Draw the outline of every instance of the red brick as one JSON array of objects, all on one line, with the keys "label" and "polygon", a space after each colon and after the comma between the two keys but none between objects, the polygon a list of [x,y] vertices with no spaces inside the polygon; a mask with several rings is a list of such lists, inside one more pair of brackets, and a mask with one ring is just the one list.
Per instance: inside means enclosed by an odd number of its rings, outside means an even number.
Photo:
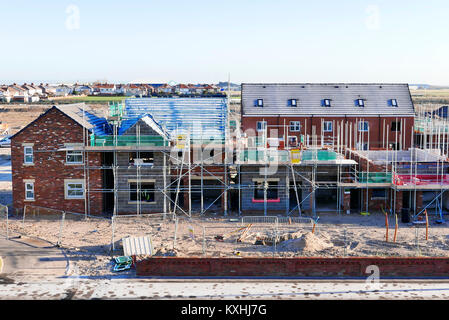
[{"label": "red brick", "polygon": [[[11,144],[12,178],[13,192],[13,208],[22,210],[25,204],[81,213],[85,213],[85,200],[66,200],[64,193],[64,179],[85,179],[83,165],[65,165],[66,151],[55,151],[64,147],[64,143],[83,143],[83,129],[80,125],[57,109],[52,108],[33,122],[22,131],[13,137]],[[101,192],[89,193],[88,202],[88,209],[90,206],[90,214],[100,214],[102,210],[103,196]],[[89,189],[102,189],[102,177],[101,170],[89,170]],[[34,143],[33,149],[34,153],[34,165],[28,166],[23,165],[24,153],[22,143]],[[29,202],[24,201],[25,197],[25,190],[24,179],[35,179],[35,201]],[[89,153],[87,157],[90,166],[101,166],[101,153]],[[86,141],[89,136],[86,132]]]}]

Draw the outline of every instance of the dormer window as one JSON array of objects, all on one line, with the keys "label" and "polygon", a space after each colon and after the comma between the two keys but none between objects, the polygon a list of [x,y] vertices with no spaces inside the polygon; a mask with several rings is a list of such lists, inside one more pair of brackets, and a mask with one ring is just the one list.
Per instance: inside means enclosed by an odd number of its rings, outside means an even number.
[{"label": "dormer window", "polygon": [[356,101],[356,105],[359,107],[363,107],[365,106],[364,99],[357,99]]},{"label": "dormer window", "polygon": [[390,102],[391,106],[396,107],[398,106],[397,99],[391,99]]},{"label": "dormer window", "polygon": [[289,102],[289,106],[293,107],[297,107],[297,99],[290,99]]},{"label": "dormer window", "polygon": [[331,107],[331,100],[329,99],[324,99],[323,101],[323,105],[326,107]]},{"label": "dormer window", "polygon": [[263,99],[257,99],[256,103],[256,107],[263,107]]}]

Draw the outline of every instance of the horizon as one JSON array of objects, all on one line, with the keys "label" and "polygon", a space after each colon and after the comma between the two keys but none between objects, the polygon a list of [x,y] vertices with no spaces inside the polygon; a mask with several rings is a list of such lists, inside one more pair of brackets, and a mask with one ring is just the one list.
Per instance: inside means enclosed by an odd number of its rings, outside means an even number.
[{"label": "horizon", "polygon": [[311,3],[303,1],[286,0],[275,3],[265,0],[255,3],[230,0],[224,4],[200,0],[192,4],[176,0],[168,4],[136,0],[124,6],[117,2],[76,0],[55,2],[47,0],[36,2],[21,0],[5,4],[0,24],[1,30],[14,30],[2,34],[5,47],[0,54],[3,63],[0,83],[82,83],[99,81],[113,83],[216,83],[229,77],[232,83],[387,83],[428,84],[434,86],[449,86],[449,63],[445,54],[449,51],[449,44],[443,40],[449,29],[446,19],[449,9],[445,1],[433,0],[431,6],[421,1],[363,1],[347,0],[342,3],[326,0]]},{"label": "horizon", "polygon": [[[106,82],[98,81],[74,82],[64,81],[60,82],[32,81],[25,81],[23,82],[0,83],[0,86],[10,86],[15,85],[19,86],[26,85],[32,85],[36,86],[43,85],[88,85],[103,84],[126,85],[136,84],[137,85],[143,84],[150,85],[155,85],[168,84],[172,86],[181,85],[208,85],[212,84],[217,85],[221,83],[228,83],[228,81],[216,81],[208,83],[200,82],[178,82],[172,81],[168,83],[159,81],[139,82],[112,82],[104,81]],[[230,85],[254,84],[326,84],[333,85],[339,84],[350,85],[367,84],[365,85],[374,84],[387,84],[415,86],[428,86],[432,88],[449,88],[449,85],[446,85],[423,83],[387,82],[314,82],[240,82],[234,82],[230,81]]]}]

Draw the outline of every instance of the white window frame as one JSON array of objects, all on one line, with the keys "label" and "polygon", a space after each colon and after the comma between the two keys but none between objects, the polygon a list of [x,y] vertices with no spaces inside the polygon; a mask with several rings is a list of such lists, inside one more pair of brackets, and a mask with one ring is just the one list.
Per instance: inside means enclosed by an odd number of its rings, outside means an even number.
[{"label": "white window frame", "polygon": [[[267,121],[257,121],[256,126],[256,131],[258,132],[262,132],[266,131],[267,127]],[[259,123],[265,124],[262,127],[264,128],[260,129],[259,128]]]},{"label": "white window frame", "polygon": [[[82,151],[68,150],[66,152],[66,164],[83,164],[84,160],[84,156]],[[68,161],[69,152],[72,153],[77,153],[77,155],[81,155],[81,161]]]},{"label": "white window frame", "polygon": [[256,107],[264,107],[264,104],[263,99],[257,99],[256,102]]},{"label": "white window frame", "polygon": [[[369,130],[369,122],[367,121],[359,121],[358,126],[358,131],[361,132],[368,132]],[[367,125],[366,131],[365,128],[365,124],[364,126],[365,122]],[[363,124],[363,129],[362,127]]]},{"label": "white window frame", "polygon": [[293,107],[297,107],[297,99],[290,99],[290,106]]},{"label": "white window frame", "polygon": [[[85,199],[85,192],[86,194],[85,187],[85,182],[84,180],[76,179],[65,179],[64,182],[65,199],[69,200],[76,199]],[[81,189],[83,193],[81,197],[81,195],[72,196],[74,195],[69,195],[69,191],[73,189],[68,187],[71,184],[81,184],[82,188],[83,189]],[[74,190],[78,190],[80,189],[75,189],[74,187]]]},{"label": "white window frame", "polygon": [[[34,181],[25,181],[25,200],[28,201],[34,201],[35,199]],[[31,186],[31,188],[30,192],[32,192],[33,197],[28,197],[28,191],[30,191],[26,188],[29,186]]]},{"label": "white window frame", "polygon": [[363,143],[363,144],[360,142],[359,141],[356,145],[356,150],[366,151],[370,149],[369,148],[368,143]]},{"label": "white window frame", "polygon": [[[331,121],[323,121],[323,132],[333,132],[333,122]],[[330,123],[330,129],[328,126]]]},{"label": "white window frame", "polygon": [[323,103],[325,107],[331,107],[331,99],[324,99]]},{"label": "white window frame", "polygon": [[398,107],[398,104],[397,99],[392,99],[390,100],[391,102],[392,107]]},{"label": "white window frame", "polygon": [[[290,132],[300,132],[301,130],[301,122],[299,121],[290,121]],[[294,129],[291,128],[295,127],[294,128]]]},{"label": "white window frame", "polygon": [[[33,146],[24,146],[24,164],[34,164],[34,153]],[[31,156],[31,162],[27,161],[27,156]],[[27,154],[27,149],[31,150],[31,153],[29,154]]]},{"label": "white window frame", "polygon": [[363,99],[357,99],[357,105],[360,107],[364,107],[365,105],[365,100]]}]

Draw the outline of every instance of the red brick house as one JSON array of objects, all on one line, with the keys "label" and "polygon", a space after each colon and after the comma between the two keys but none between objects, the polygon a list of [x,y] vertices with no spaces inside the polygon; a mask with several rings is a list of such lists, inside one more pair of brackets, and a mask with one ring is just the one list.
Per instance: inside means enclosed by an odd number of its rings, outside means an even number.
[{"label": "red brick house", "polygon": [[304,144],[311,144],[311,137],[315,129],[319,144],[335,144],[339,131],[347,146],[356,149],[380,149],[388,147],[395,149],[406,149],[410,147],[415,114],[414,107],[409,89],[407,84],[265,84],[244,83],[242,87],[242,130],[246,133],[250,129],[249,136],[258,134],[266,125],[268,130],[268,137],[273,136],[272,130],[278,130],[277,137],[281,138],[280,145],[286,144],[295,148],[303,140]]},{"label": "red brick house", "polygon": [[[54,106],[17,133],[11,139],[11,152],[13,196],[13,208],[21,210],[27,205],[43,207],[75,212],[88,212],[92,214],[100,214],[102,210],[103,193],[92,193],[86,194],[86,189],[94,190],[101,189],[102,183],[101,170],[91,170],[88,175],[83,169],[84,162],[90,166],[101,166],[101,153],[90,152],[87,156],[80,151],[71,151],[72,147],[86,143],[90,133],[97,129],[94,125],[81,116],[81,105],[69,105],[67,106]],[[93,110],[87,109],[90,115],[94,114]],[[85,188],[88,183],[90,188]]]}]

